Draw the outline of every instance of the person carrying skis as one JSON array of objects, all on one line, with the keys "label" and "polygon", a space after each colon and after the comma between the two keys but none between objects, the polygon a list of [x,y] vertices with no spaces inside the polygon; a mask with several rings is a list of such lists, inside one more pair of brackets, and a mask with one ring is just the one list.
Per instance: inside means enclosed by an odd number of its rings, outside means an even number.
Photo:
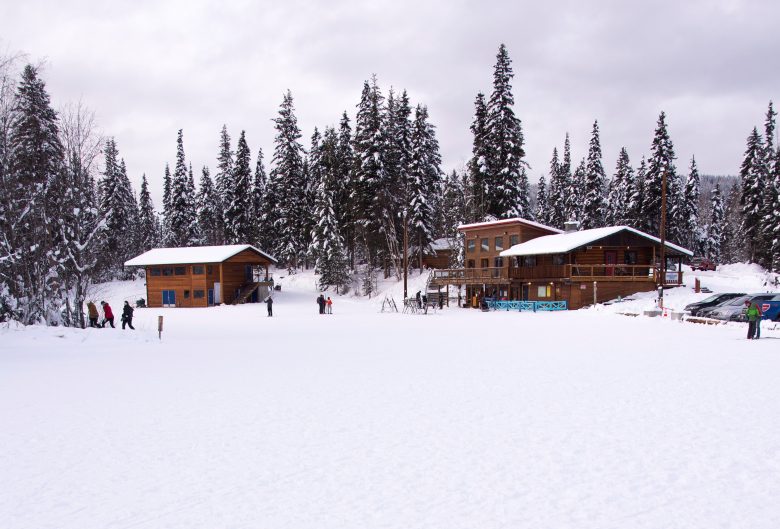
[{"label": "person carrying skis", "polygon": [[125,301],[124,305],[121,319],[122,323],[122,328],[124,331],[126,324],[130,329],[135,330],[132,324],[133,315],[134,309],[130,305],[128,301]]},{"label": "person carrying skis", "polygon": [[330,297],[327,297],[326,303],[327,309],[327,314],[332,314],[332,301]]},{"label": "person carrying skis", "polygon": [[101,324],[101,327],[105,327],[105,323],[109,323],[112,328],[115,328],[114,323],[114,316],[111,308],[109,304],[104,301],[100,301],[103,308],[104,314],[104,318]]},{"label": "person carrying skis", "polygon": [[747,339],[756,339],[760,338],[760,321],[762,316],[762,312],[760,308],[756,303],[746,299],[745,304],[747,308],[746,315],[748,322],[748,328]]},{"label": "person carrying skis", "polygon": [[272,296],[269,295],[267,299],[266,298],[267,310],[267,316],[272,318],[273,314],[273,310],[272,308],[273,304],[273,300]]},{"label": "person carrying skis", "polygon": [[89,323],[90,327],[96,328],[99,327],[98,322],[99,315],[98,310],[94,302],[90,301],[87,304]]}]

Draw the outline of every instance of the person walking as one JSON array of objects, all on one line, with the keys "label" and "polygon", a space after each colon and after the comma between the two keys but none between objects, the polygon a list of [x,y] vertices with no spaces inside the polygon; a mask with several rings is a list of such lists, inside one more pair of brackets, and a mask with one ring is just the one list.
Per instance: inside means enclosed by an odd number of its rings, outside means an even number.
[{"label": "person walking", "polygon": [[114,323],[114,316],[111,308],[109,304],[105,301],[101,301],[102,306],[104,314],[104,318],[101,324],[101,327],[105,327],[105,323],[109,323],[112,328],[115,328]]},{"label": "person walking", "polygon": [[760,320],[762,316],[762,312],[760,308],[756,303],[746,299],[745,304],[747,308],[746,313],[748,324],[748,328],[747,339],[756,339],[760,338],[760,330],[757,331],[760,325]]},{"label": "person walking", "polygon": [[98,321],[99,317],[98,309],[97,309],[95,303],[91,301],[87,303],[89,323],[90,327],[97,328],[99,327]]},{"label": "person walking", "polygon": [[327,297],[326,304],[327,310],[327,314],[332,314],[332,301],[330,297]]},{"label": "person walking", "polygon": [[325,314],[325,301],[324,296],[321,294],[317,297],[316,301],[318,305],[319,309],[319,314]]},{"label": "person walking", "polygon": [[272,318],[273,314],[273,300],[272,296],[269,295],[267,299],[266,298],[267,312],[267,316]]},{"label": "person walking", "polygon": [[130,305],[128,301],[125,301],[124,305],[121,319],[122,323],[122,328],[124,331],[126,324],[131,330],[135,330],[132,324],[133,315],[134,309]]}]

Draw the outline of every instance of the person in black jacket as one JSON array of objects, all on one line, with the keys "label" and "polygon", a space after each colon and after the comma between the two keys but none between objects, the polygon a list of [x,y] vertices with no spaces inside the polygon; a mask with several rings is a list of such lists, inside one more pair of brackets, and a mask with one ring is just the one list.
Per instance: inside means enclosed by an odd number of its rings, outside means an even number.
[{"label": "person in black jacket", "polygon": [[129,326],[130,329],[135,330],[132,324],[133,315],[134,309],[130,305],[128,301],[125,301],[121,318],[122,322],[122,329],[125,330],[125,325]]},{"label": "person in black jacket", "polygon": [[267,299],[266,300],[267,307],[268,317],[272,317],[273,315],[273,308],[272,310],[273,302],[273,298],[269,295]]}]

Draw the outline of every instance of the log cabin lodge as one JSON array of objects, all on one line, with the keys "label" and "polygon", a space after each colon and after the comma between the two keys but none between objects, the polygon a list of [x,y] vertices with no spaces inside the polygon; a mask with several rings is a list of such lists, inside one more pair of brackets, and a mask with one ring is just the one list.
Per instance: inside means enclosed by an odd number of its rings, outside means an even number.
[{"label": "log cabin lodge", "polygon": [[124,263],[126,267],[144,267],[146,273],[147,307],[206,307],[223,303],[230,304],[265,300],[273,285],[273,278],[269,271],[269,265],[278,263],[274,257],[250,245],[226,245],[193,247],[152,249]]},{"label": "log cabin lodge", "polygon": [[565,308],[573,309],[641,292],[655,290],[659,285],[665,288],[683,285],[682,261],[693,255],[690,250],[665,242],[666,273],[661,277],[660,257],[661,239],[627,226],[616,226],[577,231],[564,231],[520,218],[462,225],[458,228],[464,235],[464,268],[433,270],[429,289],[454,285],[465,288],[465,303],[486,298],[515,301],[565,301]]}]

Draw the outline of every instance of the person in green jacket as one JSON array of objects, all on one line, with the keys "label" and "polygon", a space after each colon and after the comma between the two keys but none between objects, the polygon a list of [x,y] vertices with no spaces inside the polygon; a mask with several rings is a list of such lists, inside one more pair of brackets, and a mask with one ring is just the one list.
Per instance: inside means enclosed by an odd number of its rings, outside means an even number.
[{"label": "person in green jacket", "polygon": [[756,339],[760,338],[760,321],[762,316],[762,312],[760,308],[756,303],[746,299],[745,304],[747,308],[746,315],[748,322],[748,328],[747,339]]}]

